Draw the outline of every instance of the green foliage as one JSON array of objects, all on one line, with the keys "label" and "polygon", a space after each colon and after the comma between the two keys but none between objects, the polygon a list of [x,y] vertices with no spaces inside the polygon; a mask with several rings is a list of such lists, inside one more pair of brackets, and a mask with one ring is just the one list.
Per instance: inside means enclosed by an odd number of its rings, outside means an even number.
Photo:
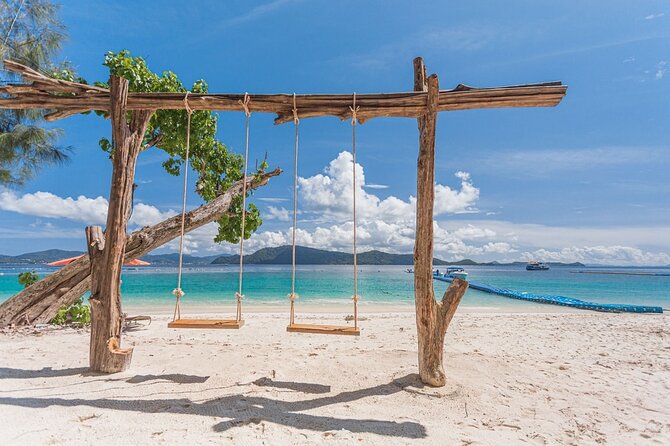
[{"label": "green foliage", "polygon": [[33,270],[34,271],[20,273],[18,276],[18,283],[22,285],[26,288],[37,282],[39,278],[38,274]]},{"label": "green foliage", "polygon": [[[67,160],[69,148],[57,147],[56,142],[63,132],[59,129],[41,127],[45,110],[0,110],[0,185],[21,185],[34,176],[42,166],[62,163]],[[53,59],[60,49],[66,37],[64,26],[58,17],[59,6],[47,0],[26,0],[16,21],[10,30],[19,2],[0,2],[0,34],[3,40],[8,35],[6,46],[0,43],[0,57],[17,61],[32,68],[42,71],[54,71]],[[3,71],[1,78],[9,80],[18,80],[13,74]]]},{"label": "green foliage", "polygon": [[[189,165],[197,175],[196,191],[207,203],[222,194],[236,181],[243,177],[243,157],[228,150],[227,146],[216,138],[218,115],[210,111],[193,111],[191,117]],[[184,165],[187,127],[187,112],[183,110],[157,110],[151,119],[144,139],[145,149],[154,146],[166,152],[169,157],[162,165],[169,174],[179,176]],[[129,92],[165,92],[186,93],[186,89],[176,75],[170,71],[166,71],[159,75],[151,71],[143,58],[131,56],[129,52],[125,50],[117,53],[110,52],[106,54],[104,63],[109,69],[111,74],[126,78],[129,82]],[[235,215],[223,217],[218,221],[219,229],[215,241],[237,243],[240,236],[242,207],[240,198],[235,204]],[[244,237],[248,238],[262,223],[258,208],[250,203],[246,212]],[[190,92],[195,94],[208,92],[207,82],[198,79],[191,87]],[[113,153],[112,143],[106,137],[100,140],[100,147],[112,157]],[[268,167],[265,159],[259,169],[259,173]],[[100,86],[108,86],[103,83],[95,83]]]},{"label": "green foliage", "polygon": [[64,306],[59,309],[55,317],[51,321],[50,323],[56,325],[76,325],[83,326],[91,324],[91,316],[90,307],[83,303],[83,298],[79,298],[76,302],[69,306]]}]

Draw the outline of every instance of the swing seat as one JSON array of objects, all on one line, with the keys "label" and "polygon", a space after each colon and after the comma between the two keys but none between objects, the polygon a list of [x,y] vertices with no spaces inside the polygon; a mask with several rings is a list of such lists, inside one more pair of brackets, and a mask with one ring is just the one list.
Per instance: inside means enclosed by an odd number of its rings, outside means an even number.
[{"label": "swing seat", "polygon": [[204,329],[240,329],[244,324],[244,320],[208,319],[179,319],[168,323],[168,328]]},{"label": "swing seat", "polygon": [[360,329],[352,326],[325,325],[315,324],[294,324],[296,323],[287,325],[287,332],[302,333],[324,334],[360,336]]}]

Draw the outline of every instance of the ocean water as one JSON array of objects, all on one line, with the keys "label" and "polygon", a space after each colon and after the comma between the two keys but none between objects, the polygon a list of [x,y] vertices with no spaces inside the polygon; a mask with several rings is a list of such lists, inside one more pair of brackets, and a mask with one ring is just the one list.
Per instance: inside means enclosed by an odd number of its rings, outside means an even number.
[{"label": "ocean water", "polygon": [[[670,308],[670,276],[577,274],[572,267],[553,267],[548,271],[526,271],[523,266],[466,266],[471,280],[499,287],[539,294],[561,295],[595,302],[655,305]],[[312,304],[331,304],[351,305],[353,283],[351,266],[302,266],[297,266],[296,287],[300,302]],[[176,287],[177,268],[145,267],[125,269],[122,279],[122,294],[124,305],[148,307],[169,311],[175,302],[171,291]],[[183,305],[234,305],[234,294],[237,289],[238,271],[235,266],[185,267],[181,288],[187,293],[183,298]],[[413,305],[413,275],[405,272],[405,266],[367,266],[359,266],[358,283],[361,306],[373,304]],[[244,276],[245,304],[288,304],[286,297],[290,290],[291,279],[290,265],[246,265]],[[475,290],[468,290],[461,306],[499,309],[512,308],[533,311],[547,306],[492,295]],[[21,289],[16,276],[21,272],[34,269],[42,276],[54,272],[55,268],[42,266],[0,265],[0,303]],[[603,270],[670,273],[670,269],[608,269]],[[441,296],[449,284],[434,281],[436,295]]]}]

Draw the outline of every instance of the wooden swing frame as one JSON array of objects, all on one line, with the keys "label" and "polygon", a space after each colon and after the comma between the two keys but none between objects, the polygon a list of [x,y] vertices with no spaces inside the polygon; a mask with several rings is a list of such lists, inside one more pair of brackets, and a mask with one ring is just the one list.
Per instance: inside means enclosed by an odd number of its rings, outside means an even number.
[{"label": "wooden swing frame", "polygon": [[[0,109],[49,109],[45,119],[52,121],[88,111],[103,111],[111,118],[114,153],[106,231],[87,231],[90,258],[92,319],[90,349],[90,370],[110,373],[125,370],[132,358],[132,349],[120,348],[122,318],[120,288],[120,276],[127,239],[126,230],[137,157],[141,151],[148,123],[156,109],[184,109],[184,93],[132,93],[128,91],[128,81],[116,76],[110,76],[109,89],[79,83],[53,79],[23,65],[5,60],[5,68],[21,76],[24,82],[0,86]],[[417,167],[417,204],[414,255],[414,287],[417,331],[419,374],[423,383],[442,387],[446,382],[443,365],[444,335],[460,301],[467,288],[467,282],[455,278],[440,302],[436,301],[432,282],[435,130],[438,112],[486,108],[551,107],[559,105],[568,88],[559,82],[488,88],[473,88],[460,84],[454,89],[440,91],[437,75],[428,76],[422,59],[414,59],[414,92],[358,95],[358,122],[362,123],[374,117],[408,117],[417,119],[419,128],[419,149]],[[266,95],[249,95],[249,111],[255,112],[277,113],[276,124],[290,122],[295,103],[301,111],[301,119],[319,116],[334,116],[344,120],[350,117],[351,95],[303,95],[270,94]],[[239,94],[192,94],[188,100],[192,110],[243,111],[240,101],[246,96]]]}]

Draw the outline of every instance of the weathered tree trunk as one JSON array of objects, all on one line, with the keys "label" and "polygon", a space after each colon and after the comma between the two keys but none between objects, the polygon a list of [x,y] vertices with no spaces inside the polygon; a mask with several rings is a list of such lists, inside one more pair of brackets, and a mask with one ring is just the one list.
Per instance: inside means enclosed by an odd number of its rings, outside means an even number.
[{"label": "weathered tree trunk", "polygon": [[[85,294],[90,288],[90,265],[88,256],[85,256],[49,275],[11,298],[0,305],[0,327],[25,324],[46,323],[53,318],[60,307],[71,304]],[[179,236],[181,220],[180,214],[150,227],[146,227],[133,233],[127,240],[124,262],[139,258]],[[189,232],[217,220],[226,213],[232,213],[231,205],[235,197],[243,192],[243,180],[238,180],[225,193],[206,204],[185,214],[185,232]],[[280,174],[282,169],[276,169],[270,172],[247,177],[247,191],[266,185],[270,178]]]},{"label": "weathered tree trunk", "polygon": [[92,371],[111,373],[124,371],[130,363],[132,356],[132,349],[121,349],[122,314],[120,287],[121,275],[127,238],[127,223],[130,216],[132,195],[136,162],[141,149],[144,136],[153,111],[149,110],[135,110],[127,123],[128,80],[115,76],[110,76],[110,115],[112,127],[113,159],[113,167],[106,226],[104,234],[100,227],[94,226],[86,228],[91,276],[91,295],[90,300],[91,312],[90,367]]},{"label": "weathered tree trunk", "polygon": [[115,269],[107,270],[106,258],[105,237],[101,227],[97,226],[86,227],[91,276],[91,322],[90,355],[89,361],[91,370],[99,372],[112,373],[123,371],[130,365],[133,349],[129,348],[125,349],[120,348],[121,336],[121,331],[123,320],[121,309],[120,290],[120,272],[118,276],[119,282],[112,282],[117,275]]},{"label": "weathered tree trunk", "polygon": [[467,282],[457,279],[452,282],[439,303],[435,301],[432,273],[433,245],[434,172],[435,156],[435,137],[436,123],[439,100],[439,83],[436,74],[427,78],[424,64],[422,58],[414,59],[415,91],[427,91],[427,109],[425,115],[418,119],[420,142],[417,171],[416,225],[414,255],[414,273],[419,372],[422,382],[432,386],[445,386],[446,380],[443,364],[444,339],[448,326],[467,287]]}]

